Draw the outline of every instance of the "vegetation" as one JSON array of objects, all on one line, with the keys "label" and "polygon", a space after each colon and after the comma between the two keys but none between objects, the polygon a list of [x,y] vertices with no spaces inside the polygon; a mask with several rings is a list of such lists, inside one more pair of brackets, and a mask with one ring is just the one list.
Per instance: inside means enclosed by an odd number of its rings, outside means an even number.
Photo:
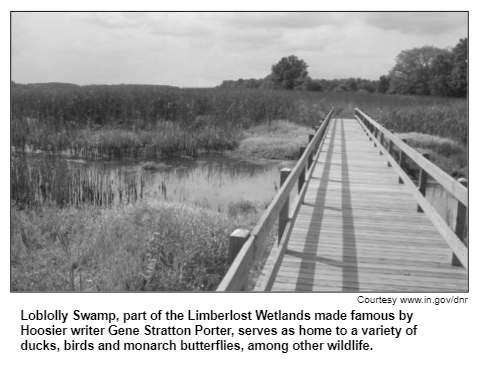
[{"label": "vegetation", "polygon": [[308,142],[308,133],[314,133],[314,130],[285,121],[277,121],[268,125],[264,124],[250,128],[244,132],[244,137],[241,142],[235,153],[241,156],[247,157],[267,159],[288,160],[297,160],[300,156],[299,151],[301,147],[306,146]]},{"label": "vegetation", "polygon": [[22,210],[12,209],[11,239],[12,290],[57,291],[121,291],[164,290],[171,291],[214,290],[227,270],[228,236],[236,226],[234,221],[221,214],[208,209],[181,204],[163,202],[155,204],[140,203],[120,206],[111,209],[97,208],[92,206],[81,209],[49,207],[45,206],[36,210]]},{"label": "vegetation", "polygon": [[312,79],[308,74],[306,62],[294,56],[284,57],[276,64],[272,66],[271,73],[262,79],[252,79],[226,80],[221,83],[220,88],[229,89],[237,88],[244,89],[276,89],[316,91],[342,93],[365,93],[427,95],[438,96],[467,97],[467,81],[468,49],[467,38],[462,38],[454,48],[442,49],[431,46],[426,46],[402,51],[397,57],[395,66],[386,75],[382,75],[378,80],[370,80],[358,78],[349,78],[328,80],[324,79]]},{"label": "vegetation", "polygon": [[[86,206],[82,209],[66,208],[45,205],[39,209],[11,209],[11,243],[12,291],[214,291],[228,270],[228,237],[233,230],[240,227],[252,230],[259,217],[258,212],[264,208],[245,201],[230,207],[228,216],[207,208],[179,203],[161,202],[148,204],[144,202],[107,208]],[[254,265],[258,275],[275,239],[273,234],[261,251]],[[252,278],[251,286],[256,281]]]},{"label": "vegetation", "polygon": [[289,90],[301,88],[305,82],[308,74],[307,70],[308,66],[306,62],[297,58],[296,56],[292,55],[288,57],[284,57],[276,64],[272,66],[272,71],[270,77],[271,88],[276,89],[282,89]]},{"label": "vegetation", "polygon": [[442,105],[435,105],[415,106],[395,108],[387,108],[378,112],[377,115],[379,122],[383,123],[388,129],[393,129],[396,133],[415,132],[453,139],[466,145],[468,140],[468,117],[467,102],[464,100],[452,100]]},{"label": "vegetation", "polygon": [[[431,135],[414,132],[402,133],[398,135],[399,138],[407,140],[405,142],[415,149],[420,153],[429,153],[431,162],[432,162],[444,171],[456,178],[468,176],[468,159],[467,146],[461,143],[448,138],[444,138]],[[419,172],[419,168],[413,162],[410,166],[408,161],[407,171],[416,177]]]},{"label": "vegetation", "polygon": [[467,97],[467,57],[468,53],[467,44],[467,38],[463,38],[453,49],[441,49],[431,46],[426,46],[403,51],[397,56],[396,64],[389,73],[390,86],[387,92],[401,94],[432,95],[444,96]]},{"label": "vegetation", "polygon": [[250,90],[184,89],[144,85],[84,86],[55,84],[15,85],[12,89],[12,144],[18,149],[32,148],[56,153],[66,150],[77,156],[94,157],[101,155],[118,156],[127,155],[142,156],[148,155],[165,156],[186,154],[195,156],[198,150],[222,150],[235,148],[243,128],[279,119],[286,119],[301,124],[312,125],[322,119],[325,113],[315,99],[283,91]]},{"label": "vegetation", "polygon": [[223,89],[256,89],[289,90],[319,91],[330,92],[346,92],[373,93],[378,87],[378,82],[370,80],[357,78],[339,79],[330,80],[322,79],[313,79],[309,76],[307,71],[308,65],[304,60],[300,59],[293,55],[287,57],[283,57],[278,63],[272,66],[270,74],[263,79],[249,79],[227,80],[223,81],[219,87]]}]

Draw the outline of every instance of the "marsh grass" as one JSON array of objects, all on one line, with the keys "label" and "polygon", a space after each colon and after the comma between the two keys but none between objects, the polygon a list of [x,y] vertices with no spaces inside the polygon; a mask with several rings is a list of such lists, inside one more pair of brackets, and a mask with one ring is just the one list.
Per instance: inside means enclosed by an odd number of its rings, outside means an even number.
[{"label": "marsh grass", "polygon": [[328,110],[313,93],[261,90],[185,89],[141,85],[85,86],[50,84],[34,84],[30,85],[18,85],[12,89],[12,144],[18,149],[32,148],[55,153],[68,150],[76,156],[95,157],[100,154],[120,156],[125,155],[143,156],[158,155],[167,156],[187,154],[194,155],[200,150],[224,150],[234,148],[242,129],[280,119],[287,119],[299,124],[312,125],[323,119]]},{"label": "marsh grass", "polygon": [[[46,205],[36,209],[11,209],[11,267],[12,271],[11,290],[16,291],[209,291],[215,290],[228,269],[227,259],[229,235],[237,228],[253,229],[265,206],[247,201],[240,202],[235,209],[231,209],[230,216],[199,205],[165,202],[143,202],[111,208],[85,206],[81,209],[56,207]],[[256,259],[253,272],[259,271],[275,239],[275,228]]]},{"label": "marsh grass", "polygon": [[102,206],[111,206],[115,203],[129,203],[143,197],[143,191],[145,183],[143,175],[133,175],[123,174],[120,169],[114,172],[98,169],[93,166],[77,168],[70,168],[64,158],[55,159],[56,164],[46,164],[42,167],[36,165],[30,161],[24,153],[11,155],[10,167],[11,177],[11,198],[12,204],[20,208],[27,207],[31,208],[41,206],[45,204],[54,204],[60,207],[69,206],[79,207],[86,204],[90,204]]},{"label": "marsh grass", "polygon": [[[463,143],[447,138],[414,132],[409,133],[401,133],[396,136],[402,139],[406,139],[408,145],[412,147],[420,153],[429,153],[431,161],[446,173],[456,178],[468,176],[468,166],[467,162],[468,154],[467,148]],[[407,159],[407,169],[415,178],[419,173],[419,167],[409,159]]]},{"label": "marsh grass", "polygon": [[214,290],[227,270],[227,247],[228,237],[236,224],[226,216],[208,209],[180,204],[163,202],[154,204],[141,203],[109,209],[93,207],[80,209],[50,207],[34,210],[12,210],[11,250],[12,278],[12,291],[65,291],[76,290],[99,291],[191,291]]},{"label": "marsh grass", "polygon": [[308,145],[308,133],[314,134],[314,129],[299,125],[283,120],[279,120],[269,124],[265,124],[249,128],[244,133],[244,139],[242,139],[235,153],[244,157],[283,160],[294,160],[299,158],[299,148]]},{"label": "marsh grass", "polygon": [[[468,140],[468,130],[467,101],[457,99],[451,100],[447,99],[444,104],[434,105],[415,106],[387,109],[379,112],[378,117],[379,122],[383,123],[385,127],[398,133],[406,133],[413,132],[446,138],[466,145]],[[439,141],[434,142],[440,146],[449,147],[447,143]]]}]

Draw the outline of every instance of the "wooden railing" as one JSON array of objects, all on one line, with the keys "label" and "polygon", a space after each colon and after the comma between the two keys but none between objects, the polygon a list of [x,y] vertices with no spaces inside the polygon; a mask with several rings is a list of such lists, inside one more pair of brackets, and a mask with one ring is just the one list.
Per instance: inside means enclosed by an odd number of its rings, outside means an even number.
[{"label": "wooden railing", "polygon": [[[467,179],[456,180],[429,161],[429,155],[425,154],[421,155],[393,133],[374,120],[364,112],[356,107],[355,116],[367,134],[379,148],[381,153],[386,157],[389,166],[393,167],[399,175],[399,182],[411,188],[418,205],[418,211],[422,211],[426,214],[453,251],[452,265],[457,266],[463,265],[468,270],[468,249],[464,242],[464,236],[468,204]],[[425,197],[427,179],[428,175],[457,200],[457,207],[453,230],[431,205]],[[420,167],[419,183],[417,187],[402,168],[406,156]],[[395,148],[398,152],[398,160],[394,158]]]},{"label": "wooden railing", "polygon": [[[323,139],[334,110],[332,108],[314,135],[309,135],[309,143],[307,147],[301,148],[302,155],[293,170],[287,169],[281,169],[281,187],[252,232],[242,229],[235,230],[230,236],[229,247],[229,257],[232,261],[231,266],[216,291],[240,291],[247,290],[248,280],[251,267],[259,250],[263,245],[277,219],[279,219],[278,246],[278,253],[286,244],[292,230],[293,223],[298,212],[306,191],[309,180],[313,170],[312,165],[314,155],[318,155],[320,143]],[[298,194],[294,202],[294,208],[289,217],[289,196],[297,181],[298,185]]]}]

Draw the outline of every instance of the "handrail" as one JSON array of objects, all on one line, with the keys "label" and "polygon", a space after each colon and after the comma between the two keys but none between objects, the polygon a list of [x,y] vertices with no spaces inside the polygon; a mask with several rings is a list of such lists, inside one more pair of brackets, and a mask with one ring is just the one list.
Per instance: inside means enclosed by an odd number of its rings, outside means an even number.
[{"label": "handrail", "polygon": [[[263,244],[279,215],[283,207],[288,203],[290,193],[297,181],[301,181],[305,174],[305,168],[312,160],[312,156],[319,145],[333,114],[334,107],[329,112],[306,148],[296,165],[282,185],[274,198],[245,242],[240,249],[226,274],[216,291],[238,291],[244,289],[249,276],[250,268],[258,250]],[[285,233],[286,231],[283,226],[279,231]],[[307,186],[306,182],[303,186]]]},{"label": "handrail", "polygon": [[[360,109],[356,108],[355,113],[356,118],[369,136],[373,139],[379,139],[378,147],[388,161],[389,165],[394,168],[401,178],[406,186],[412,190],[414,197],[422,210],[428,217],[454,253],[453,265],[461,264],[468,270],[468,249],[461,240],[464,229],[465,219],[462,215],[465,215],[468,204],[467,188],[451,177],[418,153],[404,142],[373,119]],[[453,231],[426,199],[423,189],[417,187],[414,183],[404,171],[391,154],[393,144],[397,146],[399,150],[407,155],[420,167],[422,175],[428,174],[453,196],[458,202],[456,225]],[[389,142],[389,152],[382,143],[386,136]],[[381,139],[376,138],[381,134]]]},{"label": "handrail", "polygon": [[[306,182],[302,187],[294,202],[292,211],[290,212],[288,221],[283,234],[273,258],[272,266],[268,269],[259,286],[259,291],[269,291],[272,289],[274,282],[279,270],[289,242],[290,236],[302,204],[308,187]],[[316,166],[311,166],[305,180],[309,182]],[[319,148],[315,157],[314,160],[317,160],[322,150]],[[325,140],[322,137],[321,143]]]},{"label": "handrail", "polygon": [[423,157],[411,147],[404,142],[365,113],[359,109],[355,107],[355,114],[359,116],[361,120],[369,123],[382,132],[382,134],[390,140],[401,150],[407,155],[428,174],[459,201],[467,207],[468,207],[468,198],[467,189],[462,185],[431,162]]}]

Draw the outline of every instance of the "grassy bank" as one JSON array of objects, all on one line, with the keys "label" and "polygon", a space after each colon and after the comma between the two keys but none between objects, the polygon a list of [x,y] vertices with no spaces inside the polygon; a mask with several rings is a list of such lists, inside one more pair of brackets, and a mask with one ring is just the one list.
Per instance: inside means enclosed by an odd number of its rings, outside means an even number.
[{"label": "grassy bank", "polygon": [[[406,139],[406,143],[420,153],[429,153],[431,161],[446,173],[456,178],[463,177],[468,177],[468,155],[467,146],[462,143],[446,138],[414,132],[410,133],[401,133],[396,135],[402,139]],[[419,169],[416,164],[408,162],[408,171],[413,175],[417,175]]]},{"label": "grassy bank", "polygon": [[[459,143],[466,145],[468,140],[468,112],[466,100],[446,100],[446,103],[442,105],[426,106],[414,106],[383,110],[378,113],[377,120],[385,125],[385,127],[398,133],[408,133],[413,132],[451,139]],[[446,145],[444,142],[440,144]]]},{"label": "grassy bank", "polygon": [[[151,204],[139,203],[107,209],[91,206],[80,209],[51,207],[46,206],[32,210],[12,209],[11,230],[12,291],[198,291],[215,290],[227,270],[228,237],[235,228],[252,228],[262,211],[252,203],[233,204],[227,215],[204,208],[178,203],[160,202]],[[256,263],[257,270],[260,271],[261,263]],[[268,249],[259,256],[266,256]]]},{"label": "grassy bank", "polygon": [[368,94],[360,93],[318,93],[322,104],[335,107],[335,115],[348,118],[353,118],[356,107],[366,112],[373,118],[398,133],[416,132],[449,138],[466,144],[468,135],[468,114],[467,99],[424,96],[398,95]]},{"label": "grassy bank", "polygon": [[275,121],[274,122],[253,127],[244,131],[244,135],[235,153],[243,157],[282,160],[295,160],[300,157],[299,152],[300,147],[308,145],[308,135],[314,133],[314,129],[283,120]]}]

